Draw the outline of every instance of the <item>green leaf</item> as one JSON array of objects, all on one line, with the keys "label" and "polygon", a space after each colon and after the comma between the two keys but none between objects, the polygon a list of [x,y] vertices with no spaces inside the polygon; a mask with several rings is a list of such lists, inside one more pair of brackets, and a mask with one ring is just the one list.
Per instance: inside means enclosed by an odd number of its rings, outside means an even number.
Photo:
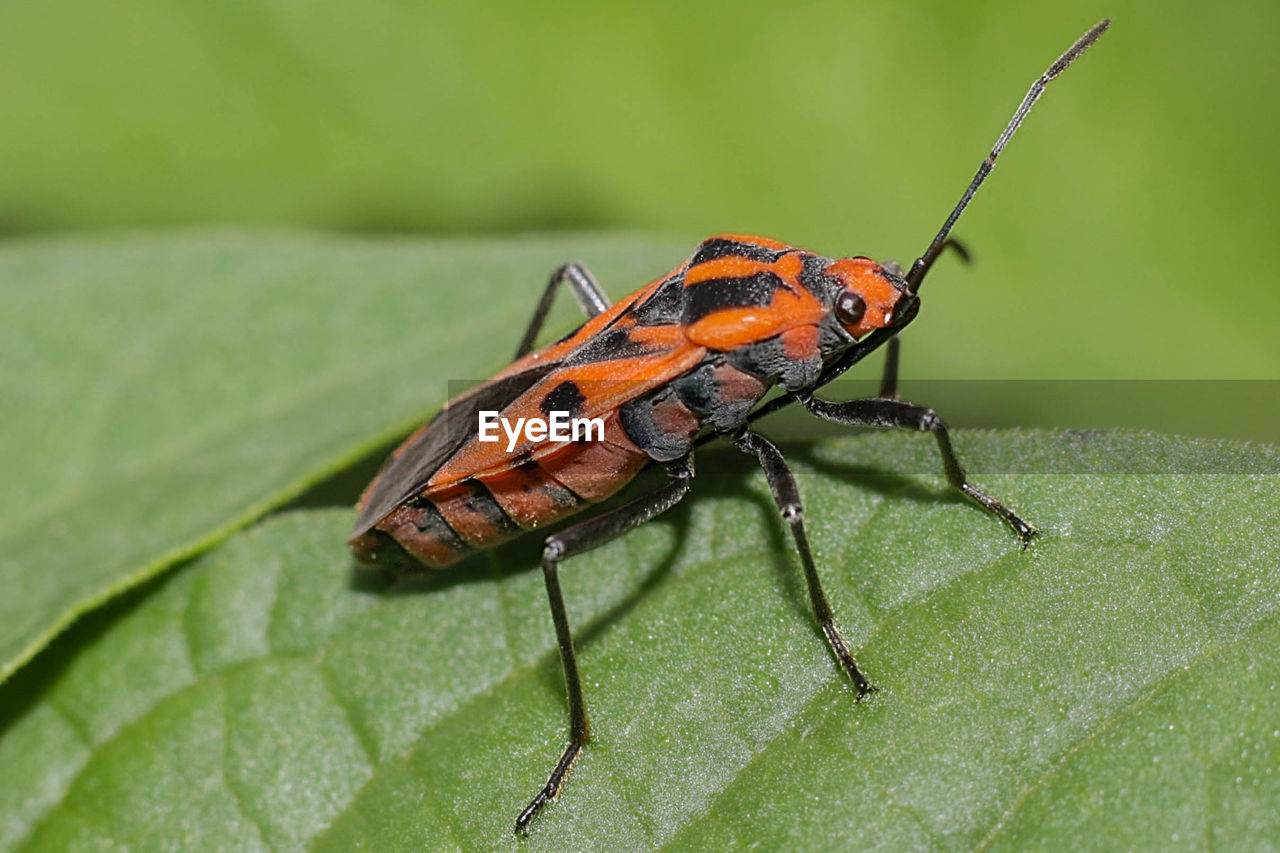
[{"label": "green leaf", "polygon": [[1129,434],[958,432],[956,440],[977,481],[1010,502],[1044,531],[1027,552],[998,523],[947,491],[927,437],[877,434],[786,446],[806,498],[810,535],[840,624],[881,692],[858,705],[811,619],[798,565],[761,477],[748,458],[725,449],[704,452],[694,495],[666,516],[567,564],[563,575],[595,736],[557,801],[523,842],[511,836],[512,821],[558,757],[567,730],[562,685],[532,537],[451,570],[387,587],[357,574],[342,546],[350,511],[291,512],[241,534],[149,591],[87,620],[0,690],[0,846],[16,850],[165,849],[325,850],[552,849],[853,849],[1260,849],[1280,840],[1279,704],[1280,458],[1274,448]]},{"label": "green leaf", "polygon": [[449,380],[479,379],[501,364],[552,268],[570,257],[590,261],[604,281],[633,285],[674,265],[689,247],[652,239],[585,237],[495,241],[401,242],[226,233],[9,244],[0,249],[0,410],[0,466],[7,483],[0,496],[0,679],[5,678],[79,614],[195,552],[413,425],[446,398]]}]

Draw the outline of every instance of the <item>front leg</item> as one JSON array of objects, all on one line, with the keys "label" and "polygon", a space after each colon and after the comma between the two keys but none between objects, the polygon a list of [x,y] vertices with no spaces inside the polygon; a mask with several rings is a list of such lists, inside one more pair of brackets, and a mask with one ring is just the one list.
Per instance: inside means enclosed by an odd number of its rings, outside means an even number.
[{"label": "front leg", "polygon": [[930,408],[894,399],[876,398],[862,399],[843,402],[831,402],[805,395],[796,397],[807,410],[827,420],[846,425],[885,428],[900,428],[932,433],[937,440],[948,482],[966,496],[1009,525],[1018,536],[1025,548],[1037,533],[1035,529],[997,499],[988,495],[969,482],[952,446],[947,429],[935,411]]},{"label": "front leg", "polygon": [[744,452],[755,455],[764,471],[776,504],[784,520],[790,526],[804,572],[814,614],[834,654],[857,688],[857,701],[875,691],[858,666],[835,622],[834,615],[820,581],[803,523],[803,506],[798,487],[785,459],[777,447],[764,437],[744,429],[733,438],[735,446]]}]

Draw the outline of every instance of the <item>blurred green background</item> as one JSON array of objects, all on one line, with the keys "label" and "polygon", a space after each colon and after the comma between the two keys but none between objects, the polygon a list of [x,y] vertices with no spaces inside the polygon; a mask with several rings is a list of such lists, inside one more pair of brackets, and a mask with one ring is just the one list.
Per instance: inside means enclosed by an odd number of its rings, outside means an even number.
[{"label": "blurred green background", "polygon": [[[925,288],[925,309],[906,337],[904,372],[911,379],[1280,380],[1277,267],[1280,2],[1235,0],[1216,4],[1114,0],[1044,4],[993,2],[444,3],[127,0],[108,5],[80,0],[11,0],[0,7],[0,227],[7,240],[38,233],[224,224],[369,233],[449,234],[604,229],[660,231],[688,241],[726,230],[761,233],[822,252],[909,260],[925,246],[1032,79],[1079,34],[1104,15],[1116,22],[1094,51],[1050,89],[957,231],[973,248],[976,265],[943,264]],[[1034,383],[975,402],[965,385],[952,387],[960,422],[1148,425],[1186,432],[1275,438],[1277,383],[1142,385],[1165,412],[1156,418],[1122,386]],[[544,270],[531,270],[529,290],[511,294],[532,304]],[[642,282],[605,282],[617,296]]]}]

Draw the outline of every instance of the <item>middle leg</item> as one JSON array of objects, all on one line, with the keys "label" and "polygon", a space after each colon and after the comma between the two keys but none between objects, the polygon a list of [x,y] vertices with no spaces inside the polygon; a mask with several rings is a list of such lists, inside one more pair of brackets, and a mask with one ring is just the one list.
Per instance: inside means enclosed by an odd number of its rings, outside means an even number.
[{"label": "middle leg", "polygon": [[693,473],[692,458],[687,456],[668,465],[669,482],[657,490],[598,517],[581,522],[546,538],[542,561],[545,583],[564,672],[570,712],[570,740],[544,786],[519,816],[516,823],[516,832],[526,835],[533,820],[545,805],[557,797],[566,778],[590,735],[590,727],[574,650],[571,631],[559,583],[558,572],[561,561],[595,547],[655,517],[673,506],[689,492]]}]

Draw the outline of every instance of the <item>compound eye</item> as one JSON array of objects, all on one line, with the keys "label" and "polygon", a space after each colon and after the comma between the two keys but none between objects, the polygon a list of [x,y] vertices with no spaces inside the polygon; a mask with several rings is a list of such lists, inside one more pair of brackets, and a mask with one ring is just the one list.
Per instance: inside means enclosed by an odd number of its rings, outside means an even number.
[{"label": "compound eye", "polygon": [[840,294],[835,303],[835,313],[838,320],[846,327],[852,327],[860,324],[866,309],[865,301],[857,294],[847,290]]}]

